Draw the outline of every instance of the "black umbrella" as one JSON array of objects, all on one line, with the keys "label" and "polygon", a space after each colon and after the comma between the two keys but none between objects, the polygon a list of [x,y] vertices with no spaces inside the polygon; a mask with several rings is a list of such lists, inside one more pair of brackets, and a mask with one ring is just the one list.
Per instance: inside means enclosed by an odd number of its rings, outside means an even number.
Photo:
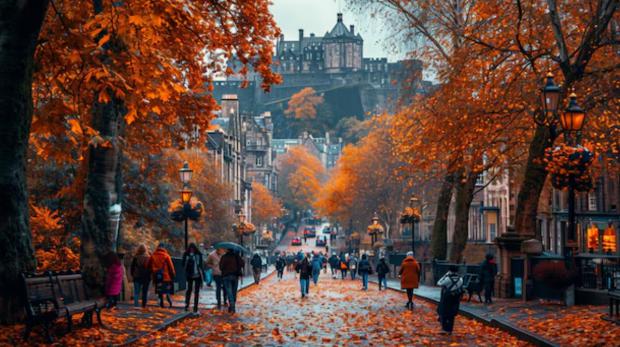
[{"label": "black umbrella", "polygon": [[219,242],[213,245],[213,247],[217,249],[222,249],[220,248],[232,250],[242,253],[250,253],[250,250],[236,243],[232,242]]}]

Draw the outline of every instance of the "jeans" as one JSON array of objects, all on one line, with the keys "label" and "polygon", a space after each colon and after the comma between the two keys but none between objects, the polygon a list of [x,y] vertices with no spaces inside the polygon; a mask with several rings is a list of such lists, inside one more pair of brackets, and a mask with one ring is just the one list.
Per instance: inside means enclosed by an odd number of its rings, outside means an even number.
[{"label": "jeans", "polygon": [[344,269],[342,270],[341,271],[341,276],[343,280],[346,278],[347,271],[348,270]]},{"label": "jeans", "polygon": [[185,308],[187,309],[189,306],[192,293],[192,288],[194,292],[194,305],[193,309],[195,313],[196,312],[198,308],[199,297],[199,293],[201,285],[202,285],[202,281],[200,277],[196,278],[188,278],[187,281],[187,285],[185,301]]},{"label": "jeans", "polygon": [[333,277],[335,277],[337,273],[337,268],[335,267],[331,267],[332,278]]},{"label": "jeans", "polygon": [[350,272],[351,279],[354,280],[355,280],[356,274],[356,272],[353,268]]},{"label": "jeans", "polygon": [[227,296],[223,283],[223,279],[221,275],[215,275],[214,274],[213,279],[215,281],[216,287],[216,296],[217,304],[221,306],[221,300],[223,295],[224,303],[225,305],[227,301]]},{"label": "jeans", "polygon": [[379,290],[381,290],[382,286],[385,289],[387,289],[387,278],[384,276],[379,276],[378,279]]},{"label": "jeans", "polygon": [[313,283],[316,285],[318,282],[320,271],[320,269],[316,270],[313,270],[312,275]]},{"label": "jeans", "polygon": [[278,269],[277,272],[277,277],[280,279],[284,278],[283,277],[283,275],[284,269],[282,268],[283,269]]},{"label": "jeans", "polygon": [[236,299],[237,295],[238,281],[238,276],[234,275],[226,275],[228,276],[223,276],[224,287],[226,291],[226,297],[228,298],[229,302],[229,309],[235,309]]},{"label": "jeans", "polygon": [[145,307],[148,299],[148,290],[150,281],[148,280],[144,280],[142,281],[138,280],[134,280],[134,306],[137,307],[139,306],[139,298],[141,293],[142,303],[142,307]]},{"label": "jeans", "polygon": [[366,272],[362,272],[364,273],[361,273],[363,285],[363,287],[366,291],[368,288],[368,278],[369,274]]},{"label": "jeans", "polygon": [[207,269],[205,272],[205,281],[207,285],[207,286],[211,286],[211,285],[213,281],[213,270],[211,269]]},{"label": "jeans", "polygon": [[308,294],[309,280],[310,279],[306,279],[300,278],[300,285],[301,293],[302,297],[304,297]]},{"label": "jeans", "polygon": [[492,297],[494,290],[494,283],[492,282],[487,282],[485,283],[484,284],[484,289],[485,303],[492,303]]},{"label": "jeans", "polygon": [[261,268],[253,268],[253,276],[255,284],[259,284],[261,275]]}]

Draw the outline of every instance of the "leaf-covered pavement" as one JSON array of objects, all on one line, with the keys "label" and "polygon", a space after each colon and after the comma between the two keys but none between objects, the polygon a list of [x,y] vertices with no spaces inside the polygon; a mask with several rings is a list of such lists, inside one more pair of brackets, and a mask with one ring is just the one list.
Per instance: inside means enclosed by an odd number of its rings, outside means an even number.
[{"label": "leaf-covered pavement", "polygon": [[301,300],[298,283],[293,273],[285,273],[285,279],[279,282],[274,275],[257,285],[240,293],[235,316],[216,310],[204,310],[200,317],[186,320],[175,326],[148,336],[138,341],[138,345],[200,345],[209,346],[220,345],[233,346],[237,345],[330,346],[362,345],[367,346],[401,346],[422,345],[445,346],[522,346],[527,344],[502,331],[463,317],[458,317],[453,336],[441,335],[434,306],[425,302],[418,302],[414,312],[404,309],[405,297],[393,291],[379,291],[374,285],[367,291],[362,291],[360,281],[334,279],[322,273],[318,286],[311,285],[309,298]]}]

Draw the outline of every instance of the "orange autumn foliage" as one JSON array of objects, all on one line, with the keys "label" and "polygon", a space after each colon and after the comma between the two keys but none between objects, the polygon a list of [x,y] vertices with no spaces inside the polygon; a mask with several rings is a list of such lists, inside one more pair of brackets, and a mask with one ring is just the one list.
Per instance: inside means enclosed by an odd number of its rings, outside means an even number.
[{"label": "orange autumn foliage", "polygon": [[280,177],[279,192],[284,202],[287,206],[299,209],[309,209],[318,197],[321,183],[325,177],[325,170],[317,157],[311,153],[304,146],[296,146],[288,150],[288,152],[277,159],[277,165],[280,171]]},{"label": "orange autumn foliage", "polygon": [[270,190],[262,184],[255,181],[252,185],[252,220],[258,225],[271,223],[272,219],[280,217],[282,212],[282,206],[280,200],[273,196]]},{"label": "orange autumn foliage", "polygon": [[79,269],[79,254],[80,242],[78,238],[67,233],[65,228],[58,213],[46,207],[41,207],[31,204],[31,214],[30,223],[32,235],[32,242],[35,249],[35,255],[37,262],[37,271],[41,272],[49,270],[54,271],[58,271],[70,269]]},{"label": "orange autumn foliage", "polygon": [[310,87],[306,87],[293,95],[288,103],[288,106],[284,113],[288,117],[300,120],[309,119],[315,119],[317,115],[317,107],[325,101],[322,96],[316,94],[316,91]]}]

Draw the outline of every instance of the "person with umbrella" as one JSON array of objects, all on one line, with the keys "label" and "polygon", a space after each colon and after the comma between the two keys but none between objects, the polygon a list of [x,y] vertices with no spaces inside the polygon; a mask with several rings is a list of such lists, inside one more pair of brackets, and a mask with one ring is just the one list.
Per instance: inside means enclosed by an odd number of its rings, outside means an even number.
[{"label": "person with umbrella", "polygon": [[[236,313],[236,304],[238,284],[239,279],[243,274],[244,261],[237,250],[227,249],[226,253],[220,258],[220,271],[221,271],[227,298],[229,302],[228,312],[232,313]],[[216,248],[218,247],[216,243]]]}]

